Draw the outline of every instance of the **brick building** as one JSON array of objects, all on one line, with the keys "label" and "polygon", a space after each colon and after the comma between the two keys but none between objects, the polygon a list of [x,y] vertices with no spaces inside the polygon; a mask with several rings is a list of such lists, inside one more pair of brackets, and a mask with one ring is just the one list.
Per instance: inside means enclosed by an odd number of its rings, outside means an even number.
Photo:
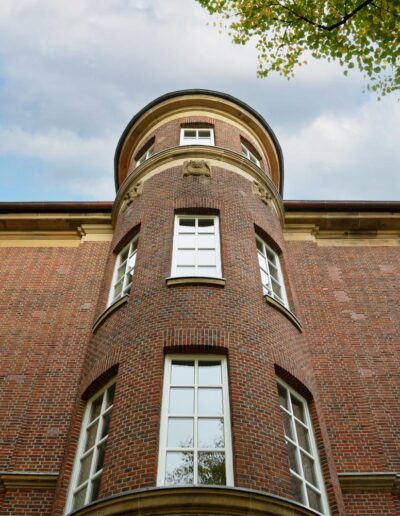
[{"label": "brick building", "polygon": [[159,97],[132,118],[122,135],[115,153],[115,202],[31,203],[1,203],[0,208],[0,337],[1,341],[0,456],[0,513],[6,515],[276,515],[395,515],[400,513],[399,374],[400,202],[283,201],[283,159],[279,143],[265,120],[245,103],[222,93],[189,89]]}]

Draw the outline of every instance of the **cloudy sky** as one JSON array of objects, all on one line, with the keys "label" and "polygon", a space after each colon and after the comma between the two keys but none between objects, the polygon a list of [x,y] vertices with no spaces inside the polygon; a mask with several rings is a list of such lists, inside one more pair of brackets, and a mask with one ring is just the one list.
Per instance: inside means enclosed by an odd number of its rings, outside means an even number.
[{"label": "cloudy sky", "polygon": [[285,199],[339,199],[400,200],[400,104],[394,95],[378,102],[375,96],[363,92],[363,78],[357,73],[346,79],[340,67],[316,61],[301,69],[294,80],[288,81],[277,76],[265,79],[256,79],[257,58],[254,48],[233,46],[226,34],[221,34],[212,25],[212,18],[193,0],[0,0],[0,201],[81,200],[113,200],[115,193],[113,183],[113,156],[119,136],[132,116],[151,100],[167,92],[187,88],[205,88],[226,92],[248,103],[266,118],[280,141],[285,159]]}]

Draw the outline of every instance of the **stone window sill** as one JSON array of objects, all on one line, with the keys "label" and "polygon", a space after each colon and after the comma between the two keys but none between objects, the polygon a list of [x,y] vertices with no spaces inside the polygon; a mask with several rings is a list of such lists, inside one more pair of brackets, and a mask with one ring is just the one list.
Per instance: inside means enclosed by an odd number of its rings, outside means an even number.
[{"label": "stone window sill", "polygon": [[186,277],[170,277],[166,279],[167,286],[174,286],[188,284],[203,284],[207,285],[214,286],[224,287],[226,282],[225,278],[203,277],[199,277],[190,276]]},{"label": "stone window sill", "polygon": [[112,313],[127,302],[129,298],[129,297],[128,293],[122,297],[118,299],[115,301],[100,314],[94,322],[92,328],[92,332],[95,333],[98,328],[111,314]]},{"label": "stone window sill", "polygon": [[264,295],[264,297],[267,303],[275,308],[283,314],[299,331],[300,332],[302,332],[302,326],[300,322],[296,316],[286,307],[281,303],[272,297],[268,295]]}]

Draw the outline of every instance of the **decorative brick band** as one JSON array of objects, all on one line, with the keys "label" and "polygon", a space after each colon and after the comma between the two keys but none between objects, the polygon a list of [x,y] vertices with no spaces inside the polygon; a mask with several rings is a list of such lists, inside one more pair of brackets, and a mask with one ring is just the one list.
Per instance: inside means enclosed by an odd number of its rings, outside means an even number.
[{"label": "decorative brick band", "polygon": [[20,488],[41,489],[55,489],[58,479],[58,473],[54,472],[41,472],[19,471],[14,471],[6,472],[0,472],[0,485],[4,486],[4,489],[16,489]]},{"label": "decorative brick band", "polygon": [[225,330],[217,328],[171,328],[163,331],[163,344],[164,348],[171,349],[177,348],[181,350],[194,347],[202,347],[208,351],[225,349],[229,349],[229,345],[230,333]]},{"label": "decorative brick band", "polygon": [[190,514],[234,516],[242,515],[251,516],[311,516],[317,514],[294,502],[273,495],[250,490],[231,488],[190,487],[182,488],[152,488],[115,496],[92,504],[74,513],[75,516],[112,516],[116,515],[145,516],[174,516],[179,515],[186,516]]}]

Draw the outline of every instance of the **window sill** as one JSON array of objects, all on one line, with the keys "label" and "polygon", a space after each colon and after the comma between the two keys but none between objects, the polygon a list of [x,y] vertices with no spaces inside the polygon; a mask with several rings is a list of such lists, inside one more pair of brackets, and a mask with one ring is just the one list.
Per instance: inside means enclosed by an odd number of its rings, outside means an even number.
[{"label": "window sill", "polygon": [[115,301],[100,314],[94,322],[92,328],[92,332],[95,333],[98,328],[103,322],[105,320],[117,309],[128,301],[129,297],[129,294],[127,294],[122,297],[118,299]]},{"label": "window sill", "polygon": [[293,325],[297,328],[299,332],[302,332],[302,326],[300,322],[296,316],[286,307],[281,303],[269,295],[267,294],[268,295],[264,295],[265,300],[268,304],[272,306],[282,313],[287,319],[291,321]]},{"label": "window sill", "polygon": [[190,276],[186,277],[170,277],[166,279],[167,286],[172,286],[188,284],[202,284],[214,286],[224,287],[226,282],[225,278],[203,277]]}]

